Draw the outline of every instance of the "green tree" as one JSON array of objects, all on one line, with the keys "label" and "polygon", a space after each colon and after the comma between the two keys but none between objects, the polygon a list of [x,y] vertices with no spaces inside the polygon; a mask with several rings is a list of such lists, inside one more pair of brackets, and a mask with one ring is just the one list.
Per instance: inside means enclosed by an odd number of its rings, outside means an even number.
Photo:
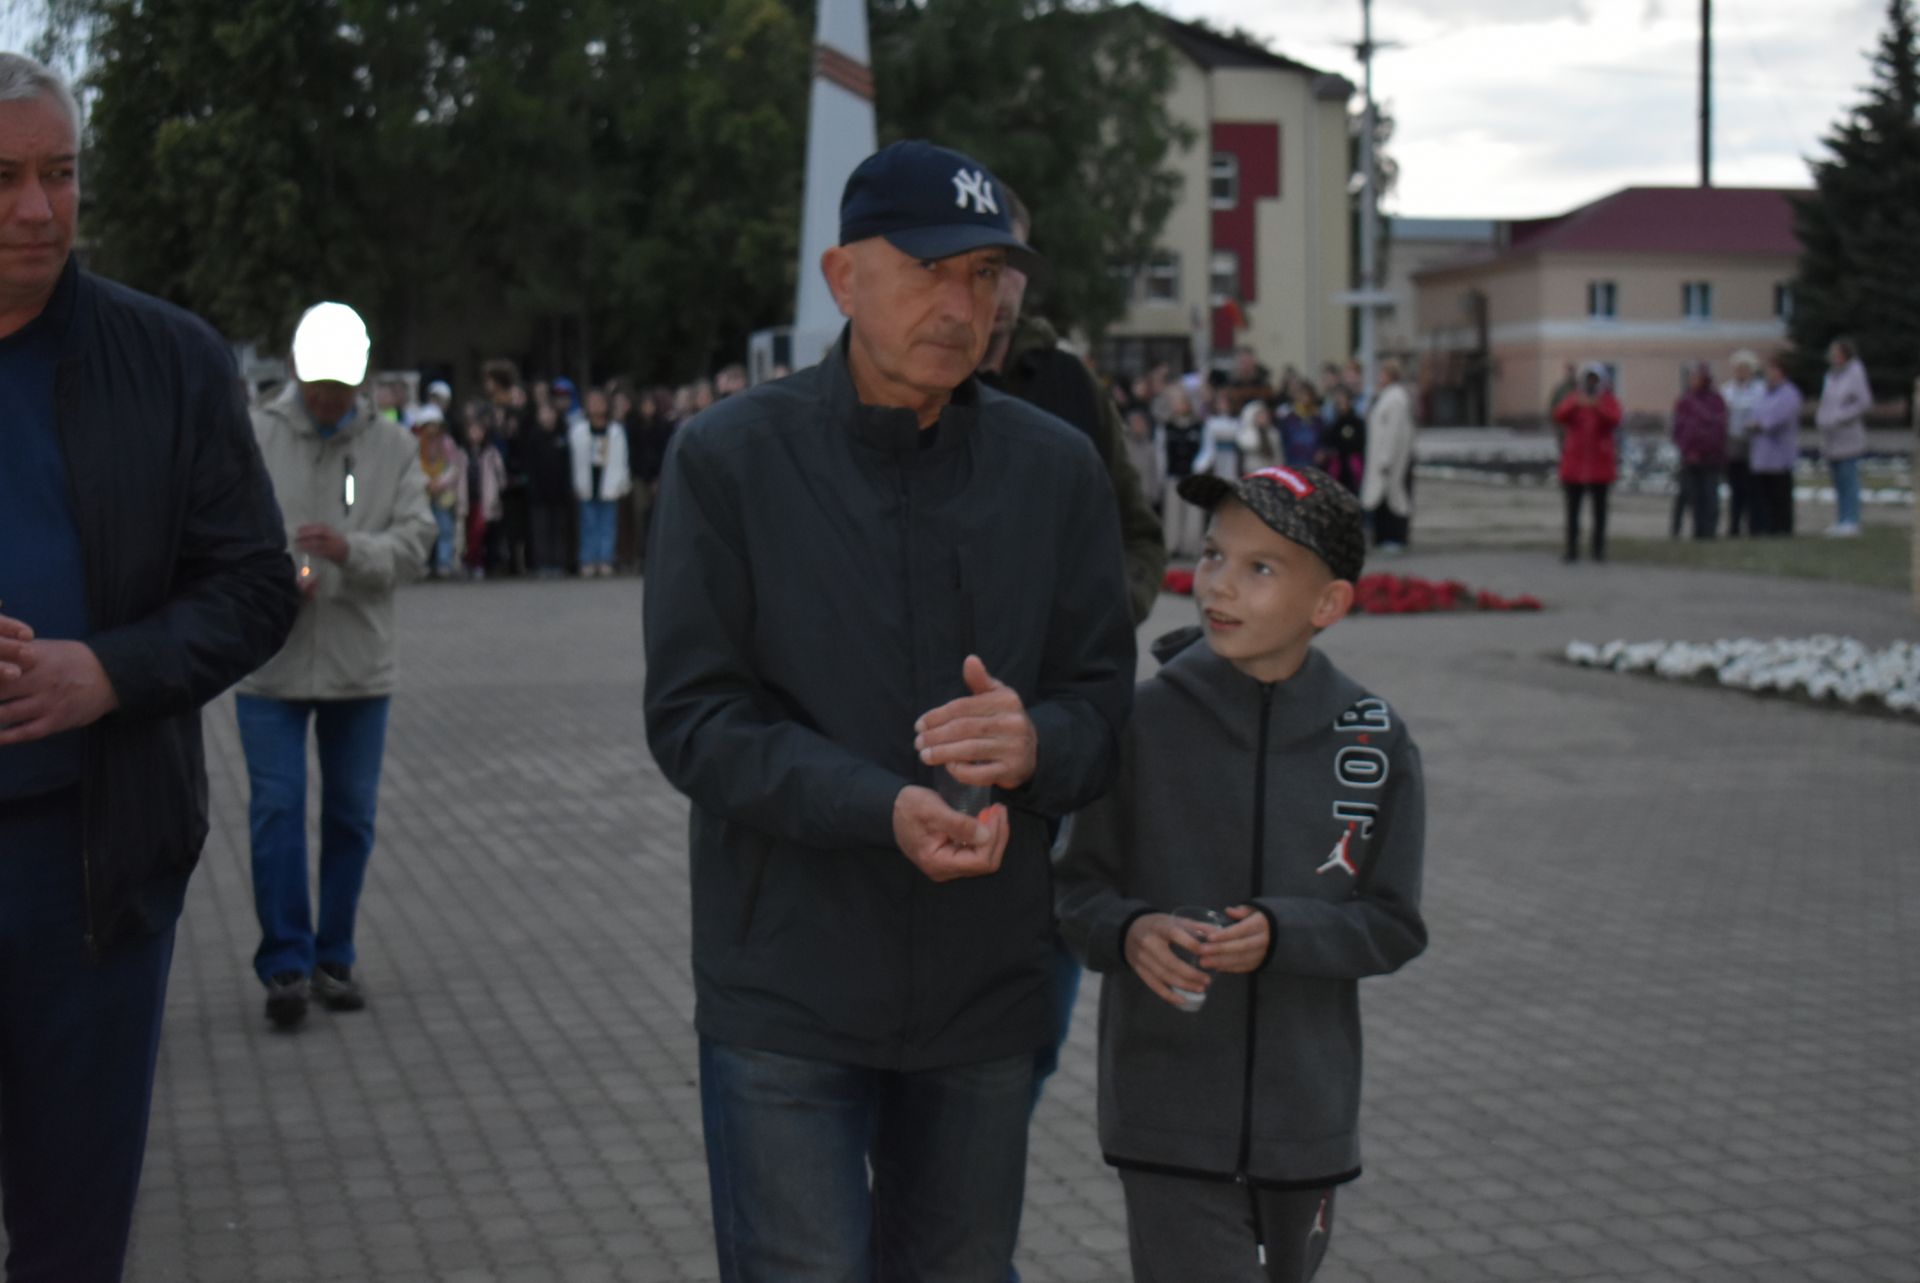
[{"label": "green tree", "polygon": [[69,34],[91,99],[84,230],[101,270],[199,311],[232,336],[284,341],[303,304],[324,296],[350,299],[368,313],[383,363],[404,365],[437,358],[470,370],[480,357],[506,351],[549,373],[684,378],[742,351],[749,330],[783,320],[791,305],[807,70],[805,30],[785,0],[411,0],[53,0],[48,27]]},{"label": "green tree", "polygon": [[1906,399],[1920,370],[1920,297],[1913,285],[1920,277],[1920,43],[1912,0],[1889,0],[1887,26],[1872,62],[1873,78],[1865,97],[1823,140],[1829,156],[1812,164],[1816,190],[1795,202],[1796,231],[1802,247],[1790,324],[1799,378],[1817,384],[1828,344],[1838,335],[1854,336],[1878,395]]},{"label": "green tree", "polygon": [[362,234],[363,171],[352,159],[367,152],[370,137],[353,50],[341,34],[340,6],[327,0],[105,0],[91,8],[96,23],[87,82],[92,104],[84,181],[85,231],[101,270],[199,311],[228,334],[282,340],[290,332],[292,300],[317,298],[323,284],[334,294],[349,294],[375,271],[376,255]]},{"label": "green tree", "polygon": [[1173,77],[1172,55],[1151,13],[1137,6],[1117,7],[1108,0],[872,0],[871,28],[881,142],[919,136],[961,149],[983,162],[1017,190],[1035,213],[1034,243],[1048,258],[1049,271],[1034,293],[1036,307],[1057,323],[1099,334],[1125,310],[1125,288],[1112,268],[1145,263],[1179,194],[1179,177],[1167,167],[1171,150],[1189,142],[1189,133],[1170,116],[1165,102]]}]

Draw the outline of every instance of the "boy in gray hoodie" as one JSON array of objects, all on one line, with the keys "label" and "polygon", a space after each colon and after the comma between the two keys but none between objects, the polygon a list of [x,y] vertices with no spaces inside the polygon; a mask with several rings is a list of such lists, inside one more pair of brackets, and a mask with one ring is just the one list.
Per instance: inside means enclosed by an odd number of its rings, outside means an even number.
[{"label": "boy in gray hoodie", "polygon": [[[1314,1276],[1332,1231],[1334,1188],[1360,1175],[1357,1129],[1361,1066],[1357,979],[1392,972],[1423,951],[1427,938],[1419,907],[1425,805],[1419,752],[1392,708],[1344,676],[1311,642],[1348,612],[1365,553],[1363,515],[1354,495],[1315,468],[1273,467],[1236,481],[1199,475],[1181,482],[1180,495],[1211,514],[1194,590],[1204,626],[1172,634],[1154,648],[1165,667],[1139,687],[1114,789],[1077,819],[1069,849],[1055,873],[1063,934],[1091,968],[1101,972],[1099,1122],[1104,1155],[1122,1174],[1135,1283],[1299,1283]],[[1168,912],[1181,905],[1221,909],[1226,925],[1206,925]]]}]

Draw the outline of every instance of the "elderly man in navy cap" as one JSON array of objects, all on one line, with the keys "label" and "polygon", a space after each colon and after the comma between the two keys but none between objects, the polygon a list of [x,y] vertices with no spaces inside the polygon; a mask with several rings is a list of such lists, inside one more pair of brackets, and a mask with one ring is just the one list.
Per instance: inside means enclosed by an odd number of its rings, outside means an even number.
[{"label": "elderly man in navy cap", "polygon": [[1102,792],[1116,766],[1117,735],[1129,712],[1135,653],[1112,489],[1085,434],[972,378],[991,335],[998,277],[1010,261],[1034,267],[994,176],[964,154],[912,141],[874,154],[852,174],[841,205],[842,237],[820,265],[849,324],[823,363],[719,404],[677,433],[665,468],[646,598],[647,732],[663,772],[691,798],[696,1020],[716,1238],[723,1280],[1004,1280],[1018,1226],[1034,1053],[1051,1038],[1049,828]]}]

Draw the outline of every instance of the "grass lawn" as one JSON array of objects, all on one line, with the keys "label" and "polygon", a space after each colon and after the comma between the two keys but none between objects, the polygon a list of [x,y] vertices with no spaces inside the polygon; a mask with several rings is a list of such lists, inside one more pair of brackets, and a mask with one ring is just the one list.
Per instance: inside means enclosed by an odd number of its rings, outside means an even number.
[{"label": "grass lawn", "polygon": [[1848,583],[1905,591],[1911,587],[1911,531],[1903,526],[1869,525],[1857,539],[1829,539],[1816,532],[1783,539],[1720,539],[1708,542],[1680,539],[1620,537],[1609,540],[1608,555],[1620,561],[1677,566]]}]

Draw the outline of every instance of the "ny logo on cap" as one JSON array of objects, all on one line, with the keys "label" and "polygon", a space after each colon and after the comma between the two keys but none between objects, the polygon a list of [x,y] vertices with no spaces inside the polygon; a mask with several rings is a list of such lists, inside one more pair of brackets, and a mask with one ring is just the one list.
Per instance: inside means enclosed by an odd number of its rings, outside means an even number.
[{"label": "ny logo on cap", "polygon": [[982,170],[969,171],[963,168],[956,172],[952,179],[956,192],[956,207],[964,208],[971,198],[976,214],[996,214],[1000,212],[994,196],[992,183]]}]

